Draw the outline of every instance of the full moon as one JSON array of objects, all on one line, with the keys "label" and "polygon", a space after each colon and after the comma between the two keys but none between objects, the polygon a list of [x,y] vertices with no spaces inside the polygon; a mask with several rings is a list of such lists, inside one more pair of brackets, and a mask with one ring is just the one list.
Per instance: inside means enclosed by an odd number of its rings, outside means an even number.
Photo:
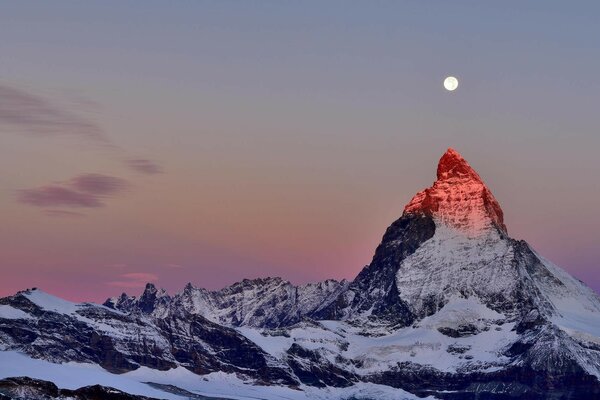
[{"label": "full moon", "polygon": [[444,86],[446,90],[450,91],[454,91],[458,86],[458,79],[452,76],[447,76],[449,77],[446,77],[443,83]]}]

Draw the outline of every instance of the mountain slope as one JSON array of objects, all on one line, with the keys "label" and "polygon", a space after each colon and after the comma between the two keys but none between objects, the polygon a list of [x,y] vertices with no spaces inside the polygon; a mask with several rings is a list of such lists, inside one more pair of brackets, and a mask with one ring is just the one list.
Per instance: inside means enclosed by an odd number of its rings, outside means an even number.
[{"label": "mountain slope", "polygon": [[219,371],[235,373],[260,381],[294,385],[297,381],[290,375],[288,367],[279,363],[236,331],[209,321],[199,315],[191,315],[182,310],[160,319],[142,315],[130,315],[99,305],[70,303],[36,289],[20,292],[13,296],[0,299],[0,345],[2,350],[14,350],[23,352],[33,357],[60,363],[65,362],[81,362],[97,364],[111,372],[121,373],[147,367],[159,370],[166,370],[182,366],[195,373],[204,374]]}]

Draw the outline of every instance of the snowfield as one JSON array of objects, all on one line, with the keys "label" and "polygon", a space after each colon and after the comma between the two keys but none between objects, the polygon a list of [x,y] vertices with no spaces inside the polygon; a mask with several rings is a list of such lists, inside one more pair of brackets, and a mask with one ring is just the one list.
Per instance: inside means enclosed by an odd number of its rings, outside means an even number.
[{"label": "snowfield", "polygon": [[[73,363],[57,364],[29,357],[20,353],[11,351],[1,351],[0,356],[0,379],[9,377],[26,376],[55,383],[60,388],[74,389],[97,384],[118,389],[127,393],[160,399],[181,400],[189,398],[162,391],[145,383],[149,382],[174,386],[196,394],[226,399],[251,400],[259,399],[270,400],[288,399],[293,400],[331,400],[352,398],[361,399],[402,400],[416,400],[420,398],[402,390],[380,385],[362,383],[349,388],[330,388],[320,389],[303,386],[298,390],[285,387],[271,386],[256,386],[250,382],[241,380],[233,374],[215,373],[204,376],[199,376],[181,367],[166,371],[160,371],[142,367],[137,370],[120,375],[112,374],[94,364]],[[434,400],[433,396],[425,399]]]}]

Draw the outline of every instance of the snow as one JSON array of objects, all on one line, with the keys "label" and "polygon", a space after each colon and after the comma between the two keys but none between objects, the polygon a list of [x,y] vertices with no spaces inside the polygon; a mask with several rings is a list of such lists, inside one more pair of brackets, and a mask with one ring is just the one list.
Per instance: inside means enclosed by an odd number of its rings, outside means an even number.
[{"label": "snow", "polygon": [[[143,340],[164,349],[169,348],[170,344],[165,336],[160,334],[157,327],[146,317],[140,317],[144,323],[137,323],[132,327],[133,319],[122,319],[127,316],[119,311],[100,305],[92,303],[75,303],[67,301],[39,290],[38,289],[22,292],[24,296],[43,310],[64,315],[86,324],[98,332],[116,339],[131,339],[132,334],[136,334],[136,340]],[[122,346],[123,340],[115,340],[116,349],[121,351],[125,354],[129,353],[129,348]],[[23,315],[28,316],[25,312],[10,307],[10,315],[15,316]],[[38,337],[35,342],[38,346],[42,344],[43,337]],[[4,312],[0,308],[0,318],[4,317]],[[61,361],[61,359],[54,358],[50,361]],[[171,355],[171,361],[175,361]],[[117,314],[119,318],[114,318]]]},{"label": "snow", "polygon": [[0,305],[0,319],[33,319],[33,317],[27,313],[15,308],[8,305]]},{"label": "snow", "polygon": [[280,278],[259,278],[252,280],[247,279],[217,291],[212,291],[187,285],[182,293],[176,294],[171,301],[159,304],[152,314],[161,317],[170,311],[183,308],[189,313],[201,315],[212,322],[228,326],[250,326],[259,327],[267,325],[276,326],[282,323],[282,319],[296,320],[312,311],[316,310],[334,300],[340,292],[348,286],[348,282],[331,280],[297,286]]},{"label": "snow", "polygon": [[[363,360],[364,369],[359,373],[374,372],[387,369],[395,365],[399,362],[410,362],[430,366],[441,371],[450,372],[456,372],[468,367],[477,365],[485,368],[495,366],[510,361],[499,354],[508,345],[517,339],[517,335],[511,331],[512,325],[507,325],[503,327],[496,326],[472,336],[456,338],[445,336],[437,330],[438,324],[435,318],[441,318],[437,315],[430,319],[426,318],[420,326],[401,329],[389,335],[378,337],[355,336],[350,339],[348,350],[342,354],[353,359]],[[448,351],[449,346],[459,346],[469,349],[465,354],[453,354]],[[444,316],[446,310],[442,309],[437,313]],[[453,311],[449,313],[456,315]]]},{"label": "snow", "polygon": [[293,344],[294,338],[282,336],[263,335],[264,330],[260,329],[247,327],[237,328],[237,331],[260,347],[269,354],[279,359],[283,358],[287,349]]},{"label": "snow", "polygon": [[431,400],[436,399],[432,396],[421,398],[399,389],[395,389],[385,386],[368,383],[360,383],[347,388],[332,388],[307,390],[307,398],[328,400],[329,399],[362,399],[369,400],[373,399],[384,400]]},{"label": "snow", "polygon": [[17,352],[5,351],[0,353],[0,379],[9,377],[24,376],[54,382],[59,388],[75,389],[85,386],[97,384],[121,390],[128,393],[162,399],[179,400],[187,398],[160,390],[145,383],[150,382],[175,386],[196,394],[221,398],[245,400],[254,399],[275,400],[279,399],[300,400],[346,399],[353,396],[357,399],[366,398],[375,398],[383,400],[418,400],[418,397],[404,391],[380,385],[361,383],[349,388],[326,388],[322,389],[303,386],[300,390],[277,386],[258,386],[242,380],[234,375],[221,372],[199,376],[181,367],[165,371],[153,370],[145,367],[120,375],[112,374],[93,364],[72,363],[56,364],[41,360],[33,359]]},{"label": "snow", "polygon": [[446,305],[435,314],[427,317],[418,323],[419,327],[430,328],[447,327],[456,328],[461,325],[468,324],[477,324],[483,321],[488,321],[503,320],[506,316],[490,309],[474,297],[466,298],[452,297]]},{"label": "snow", "polygon": [[582,341],[589,341],[600,345],[600,300],[594,291],[548,260],[536,254],[545,267],[563,285],[558,285],[550,279],[540,279],[536,280],[538,286],[554,307],[555,311],[551,316],[551,321],[571,336]]},{"label": "snow", "polygon": [[513,249],[509,242],[500,237],[497,231],[491,230],[477,237],[472,237],[457,229],[447,226],[441,221],[435,219],[436,229],[434,236],[423,244],[411,255],[402,261],[396,276],[396,281],[401,297],[419,317],[427,314],[432,302],[444,304],[452,297],[478,296],[483,299],[496,299],[508,297],[518,288],[520,277],[513,265]]},{"label": "snow", "polygon": [[[363,329],[341,321],[319,321],[320,326],[301,324],[287,330],[288,337],[263,334],[264,331],[247,327],[239,328],[239,332],[262,348],[266,352],[283,361],[287,350],[295,343],[309,350],[316,350],[334,364],[338,363],[338,356],[361,361],[361,368],[350,365],[343,366],[360,375],[365,375],[386,370],[402,362],[410,362],[433,367],[441,371],[456,372],[466,368],[477,366],[487,370],[508,363],[509,359],[500,354],[519,338],[512,329],[515,323],[505,323],[505,316],[488,308],[475,297],[467,298],[453,298],[435,314],[422,320],[416,325],[396,330],[381,336],[365,336]],[[478,333],[471,336],[456,338],[449,337],[439,332],[437,328],[444,327],[454,328],[471,323],[482,330]],[[448,351],[449,346],[456,346],[468,349],[462,354],[454,354]]]},{"label": "snow", "polygon": [[92,308],[96,307],[108,312],[121,315],[126,315],[119,311],[99,304],[91,303],[77,303],[71,302],[50,294],[38,289],[32,289],[34,290],[29,290],[23,293],[25,297],[42,309],[48,311],[55,312],[60,314],[71,315],[82,318],[77,312],[88,308]]},{"label": "snow", "polygon": [[121,375],[111,374],[97,365],[77,363],[54,364],[43,360],[33,359],[20,353],[11,351],[1,351],[0,356],[0,378],[24,376],[54,382],[59,388],[74,389],[86,386],[98,384],[115,388],[133,394],[165,399],[179,400],[183,398],[153,388],[145,384]]},{"label": "snow", "polygon": [[[163,372],[144,368],[124,374],[139,381],[146,381],[175,386],[200,395],[244,400],[251,399],[277,400],[281,399],[298,400],[326,400],[347,399],[353,396],[357,399],[365,398],[370,399],[376,398],[383,400],[418,400],[418,397],[402,390],[386,386],[367,383],[360,383],[348,388],[317,388],[301,386],[300,390],[278,386],[258,386],[242,380],[233,374],[219,372],[213,373],[200,377],[183,368],[178,368]],[[432,396],[425,399],[434,399]]]},{"label": "snow", "polygon": [[70,302],[49,294],[38,289],[28,291],[24,294],[28,299],[41,308],[48,311],[56,312],[62,314],[74,314],[77,310],[80,305],[79,304]]}]

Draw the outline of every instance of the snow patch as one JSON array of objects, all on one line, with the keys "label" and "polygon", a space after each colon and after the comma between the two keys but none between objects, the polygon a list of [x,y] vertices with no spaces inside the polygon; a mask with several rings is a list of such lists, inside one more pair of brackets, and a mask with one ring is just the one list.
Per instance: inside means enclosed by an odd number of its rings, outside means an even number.
[{"label": "snow patch", "polygon": [[15,308],[8,305],[0,305],[0,319],[34,319],[31,315],[21,310]]},{"label": "snow patch", "polygon": [[39,307],[45,310],[55,312],[62,314],[71,314],[75,313],[80,305],[79,304],[70,302],[49,294],[38,289],[34,289],[36,290],[31,290],[24,293],[27,298]]}]

